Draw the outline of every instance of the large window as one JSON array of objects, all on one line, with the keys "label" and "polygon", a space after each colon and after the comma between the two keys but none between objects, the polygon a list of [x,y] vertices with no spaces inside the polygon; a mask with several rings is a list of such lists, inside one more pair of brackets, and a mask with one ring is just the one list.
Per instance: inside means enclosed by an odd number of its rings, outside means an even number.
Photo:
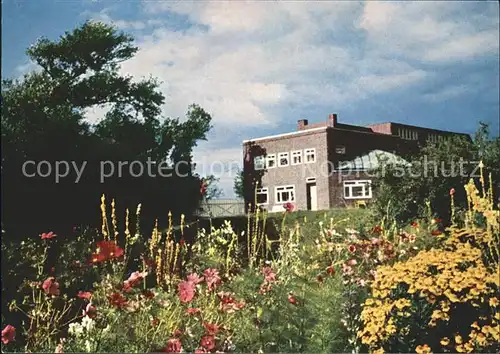
[{"label": "large window", "polygon": [[315,148],[311,148],[309,149],[305,149],[304,151],[305,163],[314,163],[316,160],[316,152]]},{"label": "large window", "polygon": [[289,185],[285,186],[279,186],[275,187],[275,202],[277,203],[281,203],[294,202],[295,200],[295,186],[293,185]]},{"label": "large window", "polygon": [[275,168],[276,166],[276,155],[274,154],[270,154],[266,156],[267,162],[267,168]]},{"label": "large window", "polygon": [[293,165],[297,165],[302,163],[302,151],[300,150],[296,151],[292,151],[292,160],[291,164]]},{"label": "large window", "polygon": [[265,169],[265,160],[264,156],[256,156],[254,159],[254,169],[257,170],[261,170]]},{"label": "large window", "polygon": [[355,180],[353,181],[344,181],[343,185],[344,187],[344,199],[365,199],[372,198],[371,180]]},{"label": "large window", "polygon": [[289,165],[289,153],[287,152],[281,152],[283,153],[279,153],[278,157],[278,161],[279,167],[284,167]]},{"label": "large window", "polygon": [[409,140],[418,140],[418,132],[416,131],[405,128],[398,128],[398,136],[399,136],[404,139]]},{"label": "large window", "polygon": [[264,205],[268,204],[269,197],[268,192],[268,188],[258,188],[256,191],[256,203],[259,205]]}]

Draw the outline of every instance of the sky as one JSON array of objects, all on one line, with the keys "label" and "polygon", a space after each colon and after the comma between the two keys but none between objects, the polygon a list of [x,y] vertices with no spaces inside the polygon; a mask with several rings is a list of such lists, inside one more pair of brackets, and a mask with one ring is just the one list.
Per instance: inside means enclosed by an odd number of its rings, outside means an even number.
[{"label": "sky", "polygon": [[[495,1],[404,1],[400,2],[354,1],[177,1],[3,0],[2,37],[2,77],[16,78],[37,67],[25,56],[25,50],[40,37],[55,39],[87,20],[107,22],[134,36],[139,50],[136,56],[122,65],[121,71],[138,79],[152,75],[162,81],[160,88],[166,98],[163,112],[165,116],[184,117],[189,104],[197,103],[212,115],[213,127],[206,140],[196,147],[194,155],[200,174],[217,174],[224,198],[233,198],[233,179],[242,163],[242,140],[295,131],[298,119],[308,119],[310,123],[325,121],[329,113],[337,113],[340,123],[363,125],[390,121],[473,134],[481,121],[490,123],[492,132],[499,135],[499,4]],[[104,117],[106,106],[88,112],[88,121],[95,122]]]}]

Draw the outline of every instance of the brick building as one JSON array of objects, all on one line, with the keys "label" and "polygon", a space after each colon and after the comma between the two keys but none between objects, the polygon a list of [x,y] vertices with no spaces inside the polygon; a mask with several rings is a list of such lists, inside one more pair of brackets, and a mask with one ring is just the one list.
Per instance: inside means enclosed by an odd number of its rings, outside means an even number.
[{"label": "brick building", "polygon": [[380,162],[380,158],[396,163],[408,163],[401,157],[417,152],[428,140],[436,142],[451,135],[462,135],[470,139],[468,135],[390,122],[363,127],[339,123],[336,114],[331,114],[326,122],[310,124],[304,119],[298,121],[297,131],[288,133],[247,140],[243,142],[244,163],[245,198],[247,203],[256,200],[258,204],[270,211],[283,211],[283,203],[292,202],[300,210],[318,210],[369,202],[373,198],[371,184],[374,178],[372,172]]}]

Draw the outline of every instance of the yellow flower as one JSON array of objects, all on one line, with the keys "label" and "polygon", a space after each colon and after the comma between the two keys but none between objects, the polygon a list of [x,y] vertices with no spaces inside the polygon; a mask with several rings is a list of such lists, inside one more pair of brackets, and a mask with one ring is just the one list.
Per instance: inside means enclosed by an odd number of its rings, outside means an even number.
[{"label": "yellow flower", "polygon": [[489,305],[492,307],[497,307],[499,301],[498,298],[494,297],[493,297],[489,299]]},{"label": "yellow flower", "polygon": [[372,354],[384,354],[385,352],[383,348],[379,348],[379,349],[373,351]]},{"label": "yellow flower", "polygon": [[441,339],[440,344],[444,346],[445,346],[449,345],[450,341],[449,338],[445,337]]},{"label": "yellow flower", "polygon": [[468,342],[464,345],[464,349],[469,353],[473,351],[474,350],[474,346],[469,342]]},{"label": "yellow flower", "polygon": [[480,328],[476,320],[471,326],[471,328],[474,328],[479,330]]},{"label": "yellow flower", "polygon": [[416,353],[419,354],[427,354],[432,353],[431,348],[426,344],[422,345],[420,345],[416,347]]},{"label": "yellow flower", "polygon": [[458,353],[462,353],[465,352],[465,349],[463,345],[457,345],[459,346],[455,346],[457,347],[455,348]]},{"label": "yellow flower", "polygon": [[456,335],[455,338],[455,342],[458,344],[462,344],[463,341],[461,336],[460,335]]}]

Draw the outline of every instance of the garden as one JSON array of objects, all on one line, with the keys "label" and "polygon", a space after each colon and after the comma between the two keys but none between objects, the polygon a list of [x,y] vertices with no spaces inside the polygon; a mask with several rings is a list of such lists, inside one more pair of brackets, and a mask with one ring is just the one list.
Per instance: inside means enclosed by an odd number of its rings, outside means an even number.
[{"label": "garden", "polygon": [[[454,204],[455,188],[449,191],[449,202],[452,218],[448,227],[429,210],[429,217],[415,220],[404,228],[398,228],[388,215],[376,224],[371,209],[318,212],[313,220],[293,210],[293,205],[286,205],[281,215],[268,215],[258,209],[248,215],[246,230],[239,232],[227,220],[221,227],[197,230],[194,240],[183,238],[189,227],[182,216],[177,230],[171,214],[167,216],[170,227],[163,230],[154,225],[151,234],[141,234],[141,204],[121,218],[117,215],[115,201],[101,197],[102,226],[99,230],[85,229],[62,235],[45,230],[38,236],[24,241],[15,249],[3,243],[2,302],[8,301],[9,312],[2,314],[2,350],[10,352],[262,352],[461,352],[493,352],[499,350],[498,274],[499,216],[492,191],[483,177],[477,186],[473,180],[464,186],[469,207],[461,213]],[[279,235],[271,240],[265,232],[265,222],[278,222]]]}]

